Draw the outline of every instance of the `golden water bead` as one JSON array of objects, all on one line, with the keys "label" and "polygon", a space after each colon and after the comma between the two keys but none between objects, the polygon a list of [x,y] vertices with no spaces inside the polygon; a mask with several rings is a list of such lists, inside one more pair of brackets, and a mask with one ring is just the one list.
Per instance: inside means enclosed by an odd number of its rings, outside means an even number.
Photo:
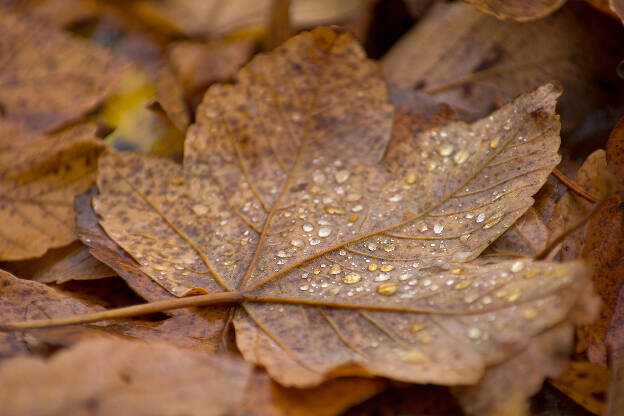
[{"label": "golden water bead", "polygon": [[384,283],[378,286],[377,288],[377,292],[382,295],[387,296],[393,295],[398,289],[398,283],[390,282],[388,283]]},{"label": "golden water bead", "polygon": [[357,283],[361,280],[361,276],[360,274],[351,272],[351,273],[346,274],[342,279],[344,283],[349,284],[353,284]]}]

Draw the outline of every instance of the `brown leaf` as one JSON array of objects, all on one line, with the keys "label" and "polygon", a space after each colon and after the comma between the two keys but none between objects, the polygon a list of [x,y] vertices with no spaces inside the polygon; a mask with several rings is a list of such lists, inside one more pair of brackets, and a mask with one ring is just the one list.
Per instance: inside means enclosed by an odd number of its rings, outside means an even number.
[{"label": "brown leaf", "polygon": [[495,16],[500,19],[512,19],[520,22],[524,22],[542,18],[552,13],[561,7],[567,0],[464,0],[471,4],[481,11]]},{"label": "brown leaf", "polygon": [[249,60],[255,43],[249,39],[225,43],[206,43],[186,41],[171,42],[168,49],[168,55],[173,68],[180,78],[183,86],[187,93],[192,93],[207,87],[210,83],[233,79],[240,67]]},{"label": "brown leaf", "polygon": [[595,414],[600,415],[604,414],[605,403],[605,399],[608,387],[609,371],[604,367],[582,361],[570,362],[565,372],[558,378],[549,382],[561,391],[588,410]]},{"label": "brown leaf", "polygon": [[30,131],[39,132],[48,131],[78,118],[99,103],[110,93],[121,76],[126,64],[102,48],[79,39],[71,37],[34,19],[0,9],[0,31],[3,35],[0,50],[0,60],[2,67],[0,74],[0,112],[5,120],[23,123]]},{"label": "brown leaf", "polygon": [[157,90],[152,102],[147,107],[158,114],[181,132],[185,132],[189,124],[189,116],[184,97],[184,93],[180,81],[168,66],[162,66],[159,71],[156,84]]},{"label": "brown leaf", "polygon": [[623,200],[624,198],[624,118],[622,118],[613,130],[607,142],[606,149],[606,160],[609,171],[613,173],[616,181],[616,188]]},{"label": "brown leaf", "polygon": [[18,126],[8,122],[0,121],[0,202],[0,223],[12,225],[0,230],[0,260],[17,260],[40,256],[50,248],[66,245],[75,239],[74,214],[72,203],[74,196],[85,191],[93,183],[96,167],[96,161],[103,148],[102,143],[94,138],[95,126],[80,126],[54,136],[47,136],[32,134]]},{"label": "brown leaf", "polygon": [[16,262],[12,262],[3,264],[2,268],[22,278],[34,280],[43,283],[56,283],[60,284],[72,280],[89,280],[115,276],[115,272],[107,266],[96,259],[89,253],[88,248],[79,242],[75,242],[71,244],[57,249],[50,249],[44,256],[34,259]]},{"label": "brown leaf", "polygon": [[415,27],[398,41],[382,60],[382,66],[388,79],[407,87],[413,87],[428,93],[439,102],[446,102],[472,119],[482,117],[503,103],[528,90],[553,79],[562,83],[564,90],[560,105],[564,134],[575,133],[574,142],[579,141],[598,130],[607,134],[612,127],[612,123],[583,123],[589,118],[608,113],[607,107],[617,108],[622,105],[620,97],[624,94],[624,81],[618,78],[613,70],[624,55],[623,43],[615,41],[624,36],[622,29],[615,21],[583,5],[569,5],[548,18],[530,23],[503,22],[483,14],[460,2],[439,2]]},{"label": "brown leaf", "polygon": [[0,413],[7,416],[50,415],[126,415],[149,414],[167,415],[196,414],[199,408],[202,415],[222,415],[233,409],[241,400],[252,369],[249,364],[224,356],[211,356],[192,351],[182,350],[163,343],[146,343],[107,339],[97,339],[81,343],[68,350],[59,352],[48,360],[32,357],[10,359],[0,364]]},{"label": "brown leaf", "polygon": [[[155,301],[173,298],[171,294],[140,270],[139,265],[118,246],[106,236],[98,224],[98,218],[91,206],[91,200],[95,190],[88,192],[76,198],[77,224],[78,233],[82,241],[91,248],[91,254],[101,261],[111,266],[136,294],[149,301]],[[181,346],[185,346],[214,352],[220,349],[224,336],[224,327],[231,307],[216,305],[210,308],[179,309],[168,312],[170,316],[167,320],[154,324],[146,323],[138,325],[139,329],[144,328],[148,330],[153,327],[154,335],[150,337],[169,342]],[[145,333],[136,336],[146,339]]]},{"label": "brown leaf", "polygon": [[138,268],[176,296],[239,290],[245,299],[234,315],[237,345],[247,360],[263,365],[274,379],[286,386],[311,386],[336,375],[374,374],[417,383],[474,384],[483,376],[485,369],[522,352],[536,335],[564,322],[586,288],[585,269],[580,263],[564,264],[532,261],[472,260],[524,213],[554,165],[558,164],[559,124],[553,108],[560,89],[551,83],[522,96],[485,119],[469,124],[458,122],[414,136],[385,152],[392,131],[392,107],[388,104],[386,86],[379,73],[350,35],[323,28],[295,37],[270,55],[260,55],[239,73],[237,85],[217,85],[209,89],[188,133],[183,168],[172,162],[130,153],[110,153],[101,158],[99,191],[92,203],[106,233],[138,262]]},{"label": "brown leaf", "polygon": [[585,0],[593,6],[602,11],[620,19],[620,20],[624,21],[624,1],[620,0]]},{"label": "brown leaf", "polygon": [[249,416],[258,415],[289,416],[331,416],[340,414],[351,406],[369,398],[387,388],[390,384],[384,379],[347,378],[330,380],[314,388],[308,389],[300,389],[283,387],[271,380],[266,372],[255,371],[247,388],[244,401],[234,414]]}]

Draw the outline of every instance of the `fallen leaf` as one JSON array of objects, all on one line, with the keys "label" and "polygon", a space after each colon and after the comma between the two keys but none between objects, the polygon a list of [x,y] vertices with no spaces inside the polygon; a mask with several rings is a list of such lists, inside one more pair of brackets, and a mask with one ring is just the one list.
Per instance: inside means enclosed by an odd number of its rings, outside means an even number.
[{"label": "fallen leaf", "polygon": [[606,149],[606,160],[609,171],[613,173],[616,183],[616,189],[624,200],[624,118],[622,118],[613,130],[607,142]]},{"label": "fallen leaf", "polygon": [[156,85],[157,87],[155,96],[147,107],[158,114],[181,132],[185,132],[189,124],[189,116],[184,97],[184,93],[180,81],[168,66],[162,66],[159,71]]},{"label": "fallen leaf", "polygon": [[70,349],[58,353],[48,360],[34,357],[14,358],[0,363],[0,413],[7,416],[50,415],[122,415],[153,414],[164,415],[197,414],[199,408],[202,415],[222,415],[228,413],[241,401],[252,370],[250,364],[225,356],[213,356],[191,351],[179,349],[163,343],[151,343],[133,342],[116,339],[97,339],[83,342]]},{"label": "fallen leaf", "polygon": [[243,404],[232,413],[239,415],[251,416],[256,415],[291,416],[330,416],[342,414],[348,408],[365,400],[386,389],[389,385],[387,380],[380,379],[348,378],[329,380],[315,388],[307,389],[300,389],[283,387],[271,380],[265,372],[255,371],[247,388]]},{"label": "fallen leaf", "polygon": [[44,256],[34,259],[16,262],[12,262],[3,264],[2,268],[24,279],[31,279],[43,283],[56,283],[60,284],[72,280],[89,280],[115,276],[115,272],[107,266],[97,260],[89,253],[88,248],[79,242],[75,242],[71,244],[57,249],[50,249]]},{"label": "fallen leaf", "polygon": [[103,149],[102,143],[94,138],[95,126],[79,126],[53,136],[47,136],[30,133],[19,126],[5,121],[0,121],[0,223],[12,225],[0,230],[0,260],[19,260],[43,255],[50,248],[64,246],[76,239],[72,202],[75,195],[82,193],[93,183],[97,164],[97,158]]},{"label": "fallen leaf", "polygon": [[[99,193],[92,201],[105,233],[138,262],[135,266],[176,296],[239,290],[244,300],[233,316],[237,345],[246,359],[264,366],[272,377],[284,386],[314,386],[326,379],[343,375],[379,375],[411,382],[457,385],[476,384],[487,369],[523,352],[538,334],[554,336],[549,329],[579,321],[570,309],[590,298],[585,269],[581,263],[540,262],[527,259],[513,261],[473,260],[531,206],[534,194],[560,159],[557,154],[559,123],[553,107],[561,89],[550,83],[520,97],[485,119],[469,124],[458,122],[414,136],[385,153],[392,128],[392,111],[382,77],[351,36],[324,27],[296,37],[269,55],[259,55],[239,73],[236,85],[214,85],[208,91],[187,134],[183,168],[173,162],[137,154],[110,152],[100,159]],[[533,368],[542,377],[547,369]]]},{"label": "fallen leaf", "polygon": [[240,68],[251,56],[254,46],[254,42],[250,40],[240,40],[231,42],[217,42],[209,43],[186,41],[173,42],[169,45],[167,54],[174,70],[179,77],[187,94],[193,94],[205,88],[212,83],[233,79]]},{"label": "fallen leaf", "polygon": [[552,13],[561,7],[567,0],[464,0],[471,4],[481,11],[495,16],[500,19],[512,19],[520,22],[524,22],[542,18]]},{"label": "fallen leaf", "polygon": [[620,0],[585,0],[593,6],[602,11],[620,19],[620,20],[624,21],[624,1]]},{"label": "fallen leaf", "polygon": [[502,235],[489,246],[483,254],[487,256],[523,256],[534,257],[541,253],[546,247],[549,240],[550,234],[548,227],[536,209],[530,207],[523,216],[519,219]]},{"label": "fallen leaf", "polygon": [[0,62],[2,66],[0,73],[0,113],[5,120],[24,124],[28,130],[35,132],[48,131],[78,118],[101,102],[112,90],[124,71],[126,64],[121,60],[102,48],[66,34],[48,26],[35,19],[16,14],[0,9],[0,31],[3,35],[0,50]]},{"label": "fallen leaf", "polygon": [[549,382],[561,391],[588,410],[595,414],[600,415],[604,414],[605,406],[605,399],[607,392],[609,380],[609,371],[604,367],[582,361],[575,361],[570,362],[565,372],[558,378]]},{"label": "fallen leaf", "polygon": [[608,416],[616,416],[621,414],[624,409],[624,397],[621,393],[624,386],[624,352],[621,347],[624,344],[620,343],[619,346],[620,348],[616,350],[615,348],[611,349],[610,364],[610,374],[608,400],[607,409],[605,415]]},{"label": "fallen leaf", "polygon": [[[616,76],[614,69],[624,54],[623,44],[618,41],[624,34],[617,22],[583,5],[568,5],[548,18],[530,23],[503,22],[483,14],[460,2],[438,2],[417,25],[402,37],[382,59],[382,67],[387,78],[405,87],[415,88],[430,94],[436,101],[448,103],[471,119],[482,117],[503,103],[528,90],[553,79],[562,83],[564,91],[558,108],[561,114],[564,135],[572,136],[566,145],[571,146],[599,132],[608,134],[616,120],[610,121],[612,110],[622,106],[620,97],[624,94],[624,81]],[[601,121],[591,123],[592,117]]]}]

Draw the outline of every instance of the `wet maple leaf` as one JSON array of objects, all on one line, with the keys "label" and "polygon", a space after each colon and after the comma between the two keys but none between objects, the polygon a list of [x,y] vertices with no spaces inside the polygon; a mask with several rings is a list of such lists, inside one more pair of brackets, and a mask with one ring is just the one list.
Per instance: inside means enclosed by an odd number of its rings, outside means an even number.
[{"label": "wet maple leaf", "polygon": [[[297,36],[269,55],[260,55],[241,71],[235,85],[216,85],[208,91],[187,134],[183,165],[134,153],[108,153],[100,159],[99,192],[92,202],[105,232],[137,262],[137,267],[174,295],[230,293],[241,305],[232,310],[237,344],[246,359],[266,367],[270,375],[283,385],[310,386],[340,374],[374,374],[412,382],[456,385],[477,383],[487,367],[506,361],[530,345],[534,337],[557,327],[566,340],[576,319],[570,312],[587,293],[587,272],[581,263],[540,262],[527,258],[510,261],[481,259],[477,256],[531,206],[534,195],[558,161],[559,122],[553,108],[561,89],[550,83],[516,99],[487,118],[471,124],[458,122],[404,139],[386,151],[392,128],[393,107],[388,104],[386,86],[377,69],[350,35],[322,28]],[[539,363],[531,362],[537,374],[541,374]]]},{"label": "wet maple leaf", "polygon": [[471,4],[483,12],[491,14],[500,19],[511,19],[522,22],[538,19],[546,16],[552,13],[561,7],[567,0],[464,0]]}]

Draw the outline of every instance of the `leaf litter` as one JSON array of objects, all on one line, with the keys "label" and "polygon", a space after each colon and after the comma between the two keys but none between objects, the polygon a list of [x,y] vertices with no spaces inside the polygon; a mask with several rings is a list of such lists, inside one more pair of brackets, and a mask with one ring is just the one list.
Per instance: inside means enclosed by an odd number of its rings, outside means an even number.
[{"label": "leaf litter", "polygon": [[[477,258],[480,253],[532,205],[532,198],[559,160],[559,123],[553,107],[560,88],[550,83],[522,96],[486,118],[469,125],[460,121],[416,136],[383,155],[392,131],[392,107],[388,104],[385,82],[351,36],[328,29],[318,29],[295,37],[270,55],[258,55],[239,75],[237,84],[213,86],[199,108],[196,124],[188,130],[183,168],[172,162],[131,153],[107,152],[100,160],[99,193],[92,202],[105,232],[139,263],[140,269],[172,294],[182,296],[197,293],[239,293],[243,300],[233,314],[237,345],[246,359],[261,365],[282,385],[314,386],[330,376],[374,374],[411,382],[457,385],[477,384],[487,369],[538,348],[540,338],[552,336],[555,345],[569,345],[572,326],[592,313],[592,300],[586,268],[580,263],[539,262],[526,258],[512,260]],[[539,358],[530,367],[539,383],[549,373]],[[281,80],[293,80],[286,89]]]},{"label": "leaf litter", "polygon": [[[326,28],[297,36],[271,55],[260,55],[240,72],[235,85],[214,85],[208,92],[187,135],[183,168],[169,162],[135,154],[108,152],[100,161],[99,194],[88,193],[78,205],[78,232],[92,254],[109,265],[143,298],[175,305],[178,298],[199,300],[226,294],[234,305],[225,306],[213,325],[225,343],[229,321],[234,323],[238,347],[246,358],[266,368],[274,379],[286,385],[311,386],[341,375],[382,375],[401,380],[414,380],[448,385],[473,384],[453,391],[467,411],[481,415],[520,410],[526,397],[538,389],[545,375],[557,376],[564,367],[574,325],[591,320],[596,306],[588,292],[587,270],[582,264],[532,261],[546,244],[548,215],[531,198],[558,162],[559,122],[553,108],[560,88],[550,83],[524,95],[487,117],[470,124],[456,122],[417,134],[418,116],[405,118],[391,86],[389,99],[386,83],[350,36]],[[221,307],[167,311],[178,322]],[[82,328],[101,332],[115,323],[107,322]],[[520,243],[522,232],[531,235],[529,247]],[[91,198],[107,237],[88,203]],[[453,119],[452,111],[440,120],[438,126]],[[55,337],[40,336],[46,343]]]}]

